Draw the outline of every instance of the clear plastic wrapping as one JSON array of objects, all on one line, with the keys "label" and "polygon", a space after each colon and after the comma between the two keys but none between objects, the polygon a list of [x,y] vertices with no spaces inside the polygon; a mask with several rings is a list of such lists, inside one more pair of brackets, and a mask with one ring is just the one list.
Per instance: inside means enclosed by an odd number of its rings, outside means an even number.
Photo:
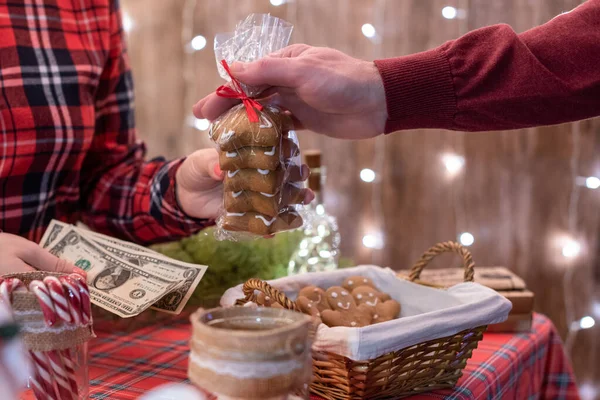
[{"label": "clear plastic wrapping", "polygon": [[[232,79],[221,63],[223,59],[230,65],[235,62],[253,62],[287,46],[289,42],[293,28],[292,24],[268,14],[251,14],[237,25],[234,32],[216,34],[214,48],[219,75],[228,82]],[[250,97],[255,97],[260,93],[261,89],[242,84],[243,91]]]},{"label": "clear plastic wrapping", "polygon": [[[280,232],[302,227],[304,222],[299,209],[307,193],[302,182],[308,177],[308,168],[302,166],[299,145],[290,116],[275,106],[250,103],[246,100],[219,117],[211,126],[209,136],[218,146],[221,169],[225,172],[223,209],[217,220],[217,238],[231,240],[267,236]],[[215,42],[215,52],[220,75],[231,83],[232,78],[225,66],[237,61],[248,62],[257,60],[286,46],[293,28],[290,24],[272,16],[252,14],[238,25],[234,33],[217,35]],[[260,88],[247,87],[237,81],[229,86],[242,96],[252,97],[260,93]]]}]

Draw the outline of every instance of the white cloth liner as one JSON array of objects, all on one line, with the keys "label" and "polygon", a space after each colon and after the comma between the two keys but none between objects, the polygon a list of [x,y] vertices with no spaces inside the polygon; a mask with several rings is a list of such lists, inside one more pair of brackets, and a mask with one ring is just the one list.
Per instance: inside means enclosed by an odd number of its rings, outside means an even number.
[{"label": "white cloth liner", "polygon": [[[361,328],[337,327],[329,328],[321,323],[313,346],[314,350],[332,352],[349,358],[356,361],[364,361],[423,342],[452,335],[464,330],[505,321],[512,307],[511,302],[493,290],[476,283],[461,283],[444,290],[427,287],[398,278],[392,269],[367,265],[327,272],[298,275],[269,281],[272,286],[285,293],[290,299],[295,300],[297,292],[305,286],[314,285],[325,288],[341,284],[344,279],[351,276],[364,276],[370,278],[381,291],[387,293],[402,305],[400,319]],[[234,305],[236,300],[244,297],[241,284],[226,291],[221,300],[221,305],[225,307]]]}]

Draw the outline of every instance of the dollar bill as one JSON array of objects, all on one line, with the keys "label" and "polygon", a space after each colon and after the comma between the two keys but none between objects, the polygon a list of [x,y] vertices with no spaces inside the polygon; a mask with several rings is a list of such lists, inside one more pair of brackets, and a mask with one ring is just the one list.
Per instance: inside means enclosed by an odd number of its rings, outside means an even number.
[{"label": "dollar bill", "polygon": [[91,240],[103,250],[112,254],[123,261],[130,263],[146,271],[174,282],[177,285],[155,303],[152,308],[162,312],[177,314],[181,312],[205,273],[207,266],[182,262],[170,258],[143,246],[92,231],[84,225],[73,226],[56,220],[52,220],[41,241],[42,247],[47,248],[68,229],[72,229]]},{"label": "dollar bill", "polygon": [[106,235],[95,232],[91,230],[85,225],[78,222],[76,226],[71,225],[57,220],[52,220],[45,232],[40,242],[41,246],[45,248],[49,247],[52,242],[56,240],[56,239],[65,228],[70,227],[74,229],[83,235],[87,236],[95,241],[101,241],[118,246],[139,252],[159,255],[161,254],[143,246],[122,240]]},{"label": "dollar bill", "polygon": [[[91,300],[94,304],[122,317],[127,318],[140,314],[181,284],[158,274],[154,274],[143,269],[102,249],[99,245],[72,226],[62,226],[57,237],[49,242],[48,250],[58,257],[68,260],[86,271]],[[51,239],[52,231],[47,239]]]},{"label": "dollar bill", "polygon": [[50,224],[46,230],[40,242],[41,247],[47,249],[51,244],[53,242],[60,236],[61,232],[63,232],[65,228],[71,225],[56,220],[52,220]]},{"label": "dollar bill", "polygon": [[95,241],[122,248],[130,250],[136,252],[146,254],[152,254],[164,258],[166,258],[159,253],[146,247],[122,240],[106,235],[102,234],[89,230],[80,230],[81,233],[91,238]]},{"label": "dollar bill", "polygon": [[174,314],[179,314],[182,310],[202,278],[207,268],[206,266],[187,263],[171,259],[154,252],[143,252],[135,250],[136,245],[128,243],[123,247],[119,242],[111,238],[107,240],[101,237],[97,237],[95,243],[105,251],[146,271],[172,281],[178,285],[160,299],[152,308],[161,311]]}]

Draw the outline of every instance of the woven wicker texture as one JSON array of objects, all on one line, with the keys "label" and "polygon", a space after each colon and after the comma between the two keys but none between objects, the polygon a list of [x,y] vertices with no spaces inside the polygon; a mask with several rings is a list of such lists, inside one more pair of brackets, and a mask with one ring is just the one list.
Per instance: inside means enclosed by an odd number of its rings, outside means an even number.
[{"label": "woven wicker texture", "polygon": [[[366,361],[354,361],[339,355],[327,352],[313,352],[313,380],[310,391],[328,400],[365,400],[390,398],[395,399],[433,390],[453,387],[460,377],[467,362],[482,336],[487,326],[482,326],[460,332],[454,335],[421,343]],[[421,272],[436,255],[448,252],[459,254],[463,262],[465,283],[473,281],[474,263],[468,250],[458,243],[452,242],[443,242],[432,247],[424,253],[411,269],[409,280],[417,282]],[[296,304],[267,283],[258,279],[251,279],[244,284],[243,291],[246,298],[237,300],[236,305],[257,301],[257,290],[275,300],[285,308],[297,310]]]}]

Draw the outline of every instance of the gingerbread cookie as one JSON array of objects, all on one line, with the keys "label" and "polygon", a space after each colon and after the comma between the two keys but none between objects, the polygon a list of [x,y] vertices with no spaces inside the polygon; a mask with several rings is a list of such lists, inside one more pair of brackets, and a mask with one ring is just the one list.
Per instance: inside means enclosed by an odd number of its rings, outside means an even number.
[{"label": "gingerbread cookie", "polygon": [[299,214],[294,211],[287,211],[274,217],[263,215],[255,212],[239,213],[226,213],[222,219],[222,229],[229,231],[249,232],[261,236],[267,236],[282,231],[294,229],[298,228],[302,225],[303,221]]},{"label": "gingerbread cookie", "polygon": [[212,125],[209,133],[210,137],[219,147],[223,151],[230,151],[249,146],[258,147],[270,147],[277,146],[280,142],[282,136],[283,128],[287,123],[285,120],[286,116],[282,113],[276,113],[268,108],[264,108],[263,111],[258,113],[259,117],[259,122],[250,122],[248,118],[247,111],[243,105],[239,105],[230,110]]},{"label": "gingerbread cookie", "polygon": [[279,167],[281,161],[289,160],[299,154],[299,150],[296,144],[291,139],[282,139],[282,144],[271,147],[244,147],[230,151],[224,151],[220,152],[220,166],[223,171],[233,171],[241,169],[252,169],[275,170]]},{"label": "gingerbread cookie", "polygon": [[312,301],[305,297],[299,297],[296,301],[296,305],[297,305],[299,310],[304,313],[312,316],[316,318],[321,318],[321,313],[318,308],[316,303]]},{"label": "gingerbread cookie", "polygon": [[368,286],[359,286],[352,291],[352,294],[357,304],[368,306],[372,316],[372,323],[378,323],[388,321],[397,318],[400,312],[400,304],[394,300],[381,300],[380,292],[373,288]]},{"label": "gingerbread cookie", "polygon": [[235,192],[247,190],[248,191],[261,192],[271,194],[277,193],[283,185],[284,180],[289,184],[299,187],[303,186],[301,182],[310,174],[306,167],[301,167],[294,165],[290,165],[287,170],[281,167],[274,171],[266,170],[245,169],[233,171],[228,171],[225,173],[224,186],[224,191],[231,191]]},{"label": "gingerbread cookie", "polygon": [[391,299],[391,296],[389,294],[382,292],[377,292],[377,295],[380,301],[386,301]]},{"label": "gingerbread cookie", "polygon": [[379,297],[379,291],[369,286],[360,286],[352,290],[352,294],[357,304],[365,304],[369,306],[374,307],[381,301]]},{"label": "gingerbread cookie", "polygon": [[259,292],[261,293],[258,293],[256,303],[260,306],[275,308],[285,308],[269,296],[265,295],[263,292]]},{"label": "gingerbread cookie", "polygon": [[374,324],[389,321],[398,318],[401,310],[401,305],[397,301],[393,300],[388,300],[384,302],[379,302],[375,307],[375,311],[372,315],[372,323]]},{"label": "gingerbread cookie", "polygon": [[303,204],[308,189],[299,188],[292,185],[286,185],[281,193],[271,194],[248,191],[228,192],[224,192],[224,206],[227,211],[234,213],[242,213],[254,211],[269,216],[276,216],[289,205]]},{"label": "gingerbread cookie", "polygon": [[307,286],[300,290],[298,294],[298,298],[304,297],[316,304],[319,311],[322,311],[326,309],[330,309],[330,307],[327,298],[326,292],[322,289],[318,287],[310,285],[312,286]]},{"label": "gingerbread cookie", "polygon": [[376,289],[376,287],[373,283],[371,279],[361,276],[352,276],[347,278],[346,278],[342,284],[342,286],[346,289],[350,291],[353,291],[355,287],[364,286],[368,286]]},{"label": "gingerbread cookie", "polygon": [[325,310],[321,312],[322,319],[325,324],[331,327],[337,326],[358,327],[362,327],[367,326],[371,323],[372,317],[371,313],[367,306],[363,305],[357,306],[352,296],[344,287],[335,286],[330,288],[326,291],[327,299],[332,310]]}]

